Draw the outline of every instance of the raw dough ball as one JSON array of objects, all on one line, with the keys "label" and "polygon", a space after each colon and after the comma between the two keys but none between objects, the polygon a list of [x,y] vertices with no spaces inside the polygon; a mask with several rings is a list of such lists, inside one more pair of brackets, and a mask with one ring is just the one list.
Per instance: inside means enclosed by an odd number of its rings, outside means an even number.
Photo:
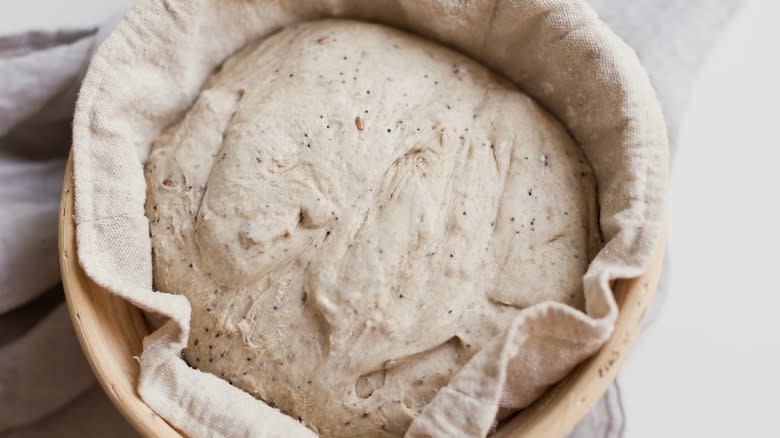
[{"label": "raw dough ball", "polygon": [[413,419],[461,367],[525,307],[548,299],[582,306],[581,277],[599,244],[594,180],[579,148],[551,115],[508,82],[463,55],[411,35],[374,24],[331,20],[294,25],[240,51],[209,79],[189,113],[156,141],[147,164],[147,210],[153,243],[155,284],[158,290],[186,295],[192,304],[191,336],[184,357],[194,367],[216,374],[296,418],[324,436],[391,436],[403,434]]}]

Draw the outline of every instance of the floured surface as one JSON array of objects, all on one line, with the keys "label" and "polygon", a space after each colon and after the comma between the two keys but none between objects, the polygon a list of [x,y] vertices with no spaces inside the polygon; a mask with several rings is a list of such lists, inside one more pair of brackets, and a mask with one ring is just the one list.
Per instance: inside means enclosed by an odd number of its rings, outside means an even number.
[{"label": "floured surface", "polygon": [[581,277],[599,246],[593,176],[578,147],[551,116],[509,84],[465,57],[407,34],[374,25],[340,21],[300,23],[234,55],[209,81],[190,112],[156,142],[147,165],[148,208],[154,252],[155,288],[186,295],[193,304],[192,329],[185,357],[192,366],[217,374],[302,421],[325,436],[400,435],[419,411],[464,363],[526,306],[550,299],[581,307]]}]

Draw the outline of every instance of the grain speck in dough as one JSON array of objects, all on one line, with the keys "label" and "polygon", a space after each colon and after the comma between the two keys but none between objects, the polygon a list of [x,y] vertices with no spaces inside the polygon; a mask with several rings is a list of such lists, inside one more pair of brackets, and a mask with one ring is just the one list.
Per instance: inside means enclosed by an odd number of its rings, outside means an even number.
[{"label": "grain speck in dough", "polygon": [[303,422],[323,436],[401,436],[417,414],[477,351],[525,307],[550,299],[582,307],[581,278],[599,243],[593,175],[579,148],[551,115],[505,80],[466,57],[425,40],[378,25],[329,20],[291,26],[233,55],[208,81],[188,114],[156,140],[146,166],[147,210],[152,238],[155,288],[187,296],[192,304],[191,335],[183,357],[193,366],[215,374]]}]

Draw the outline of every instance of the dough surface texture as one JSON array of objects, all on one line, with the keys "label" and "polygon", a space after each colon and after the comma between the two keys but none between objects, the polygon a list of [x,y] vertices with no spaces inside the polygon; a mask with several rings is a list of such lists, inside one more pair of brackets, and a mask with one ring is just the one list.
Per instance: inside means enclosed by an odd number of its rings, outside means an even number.
[{"label": "dough surface texture", "polygon": [[230,57],[209,79],[189,112],[155,141],[146,166],[148,194],[146,205],[153,245],[155,289],[187,296],[192,305],[191,334],[183,357],[194,367],[215,374],[303,422],[322,436],[401,436],[418,413],[476,352],[526,307],[550,299],[582,308],[581,277],[600,246],[594,178],[582,152],[558,121],[516,87],[465,56],[412,35],[378,25],[339,20],[321,20],[288,27]]}]

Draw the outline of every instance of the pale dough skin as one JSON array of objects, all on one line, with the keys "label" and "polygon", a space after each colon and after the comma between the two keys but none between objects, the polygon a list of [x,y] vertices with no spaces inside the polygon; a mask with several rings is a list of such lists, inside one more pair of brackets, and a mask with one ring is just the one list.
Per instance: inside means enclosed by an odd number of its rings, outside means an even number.
[{"label": "pale dough skin", "polygon": [[153,245],[155,288],[187,296],[192,304],[191,336],[183,357],[193,366],[215,374],[302,421],[323,436],[401,436],[415,417],[454,373],[526,306],[550,299],[582,307],[581,278],[600,243],[593,175],[579,148],[552,116],[506,81],[464,56],[414,36],[374,24],[330,20],[304,23],[283,30],[231,57],[209,80],[190,111],[155,142],[146,169],[148,189],[147,211]]}]

